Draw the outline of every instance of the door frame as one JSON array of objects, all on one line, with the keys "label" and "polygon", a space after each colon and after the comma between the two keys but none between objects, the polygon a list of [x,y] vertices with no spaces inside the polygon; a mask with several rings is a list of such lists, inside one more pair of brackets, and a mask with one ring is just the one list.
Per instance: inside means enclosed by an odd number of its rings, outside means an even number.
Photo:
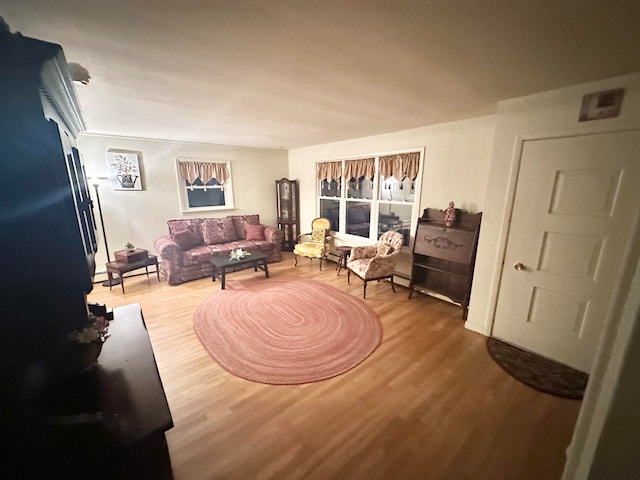
[{"label": "door frame", "polygon": [[[490,300],[489,313],[489,323],[487,327],[486,336],[492,336],[505,261],[507,244],[511,226],[511,222],[524,145],[525,141],[540,140],[545,140],[580,137],[618,133],[640,131],[640,125],[605,129],[599,128],[592,128],[574,129],[565,131],[545,132],[540,132],[528,134],[519,134],[515,136],[505,204],[501,222],[500,234],[493,289]],[[622,279],[629,277],[635,266],[635,261],[630,268],[628,261],[640,258],[640,211],[638,211],[632,221],[632,235],[622,255],[626,266],[621,276]],[[619,281],[614,290],[612,297],[613,301],[607,312],[607,317],[610,321],[613,313],[611,308],[622,301],[620,288],[623,281]],[[613,326],[605,322],[603,332]]]},{"label": "door frame", "polygon": [[[592,463],[603,427],[605,415],[613,401],[613,392],[624,363],[619,357],[630,345],[629,336],[617,335],[630,329],[640,308],[640,298],[632,292],[640,283],[639,276],[634,277],[634,272],[640,268],[640,210],[632,218],[632,234],[623,254],[625,267],[614,289],[594,360],[590,377],[568,451],[562,480],[571,480],[578,471],[584,473]],[[492,334],[505,261],[506,249],[523,151],[525,141],[577,137],[635,131],[640,133],[640,123],[634,122],[625,126],[589,126],[572,129],[515,134],[514,138],[504,207],[501,217],[496,259],[494,263],[494,280],[491,288],[488,312],[489,322],[485,331],[486,337]]]}]

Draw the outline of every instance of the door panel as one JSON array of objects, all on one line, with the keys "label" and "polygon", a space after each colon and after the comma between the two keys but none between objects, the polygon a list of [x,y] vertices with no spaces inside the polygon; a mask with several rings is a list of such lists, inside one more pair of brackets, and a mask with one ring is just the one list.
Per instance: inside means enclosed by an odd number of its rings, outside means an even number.
[{"label": "door panel", "polygon": [[590,368],[611,301],[614,288],[624,268],[623,259],[640,202],[640,132],[625,132],[587,136],[524,141],[493,331],[496,337],[587,372]]}]

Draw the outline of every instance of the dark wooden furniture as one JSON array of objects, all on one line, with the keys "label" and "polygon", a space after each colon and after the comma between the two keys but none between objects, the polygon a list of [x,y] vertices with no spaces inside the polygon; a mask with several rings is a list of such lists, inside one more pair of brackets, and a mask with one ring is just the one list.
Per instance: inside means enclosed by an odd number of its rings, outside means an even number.
[{"label": "dark wooden furniture", "polygon": [[41,463],[32,467],[46,473],[46,478],[125,479],[145,478],[172,479],[171,465],[164,433],[173,427],[173,421],[139,304],[132,304],[114,309],[109,329],[110,336],[104,344],[96,365],[90,369],[50,377],[35,403],[42,423],[30,439],[35,462]]},{"label": "dark wooden furniture", "polygon": [[409,286],[409,299],[414,290],[433,292],[447,297],[456,303],[460,304],[463,310],[463,319],[467,316],[481,217],[481,213],[473,214],[456,209],[456,222],[450,227],[444,226],[444,211],[427,208],[418,222],[415,238],[411,278]]},{"label": "dark wooden furniture", "polygon": [[134,248],[132,249],[116,251],[114,253],[115,261],[121,263],[134,263],[141,260],[148,258],[148,252],[146,249],[138,248]]},{"label": "dark wooden furniture", "polygon": [[299,204],[299,196],[298,181],[284,178],[276,181],[277,217],[278,228],[283,232],[284,236],[282,246],[282,250],[293,251],[300,233]]},{"label": "dark wooden furniture", "polygon": [[2,173],[0,177],[0,263],[3,273],[0,277],[0,338],[3,344],[0,353],[0,445],[13,445],[24,430],[25,420],[29,415],[20,396],[23,384],[29,380],[29,367],[35,362],[54,362],[57,357],[57,346],[67,333],[87,319],[86,295],[92,290],[97,247],[93,209],[83,164],[76,143],[76,137],[86,128],[62,48],[58,45],[10,33],[0,21],[0,144],[2,148]]},{"label": "dark wooden furniture", "polygon": [[340,271],[347,268],[347,262],[350,254],[353,247],[351,246],[338,246],[336,249],[336,254],[338,258],[336,269],[337,269],[337,275],[339,276]]},{"label": "dark wooden furniture", "polygon": [[118,275],[122,289],[123,294],[125,293],[124,284],[124,279],[123,274],[129,272],[142,268],[145,268],[147,278],[149,278],[148,266],[155,265],[155,271],[159,282],[160,280],[157,256],[153,255],[147,255],[146,258],[128,263],[118,262],[116,261],[107,263],[106,268],[110,290],[111,290],[113,282],[113,275],[114,273]]},{"label": "dark wooden furniture", "polygon": [[227,270],[237,270],[244,265],[253,265],[254,271],[263,270],[267,279],[269,276],[266,255],[261,252],[255,251],[250,255],[238,260],[234,260],[229,257],[214,257],[209,260],[213,266],[212,281],[216,281],[216,275],[220,275],[221,279],[221,289],[225,289],[226,283],[226,274]]}]

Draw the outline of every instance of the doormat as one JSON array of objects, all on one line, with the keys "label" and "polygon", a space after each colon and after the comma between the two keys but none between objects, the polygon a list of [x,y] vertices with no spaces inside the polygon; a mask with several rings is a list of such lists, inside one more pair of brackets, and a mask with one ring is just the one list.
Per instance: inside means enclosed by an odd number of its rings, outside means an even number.
[{"label": "doormat", "polygon": [[490,336],[486,343],[489,354],[499,366],[512,376],[521,382],[540,391],[556,396],[572,399],[582,399],[588,380],[588,374],[501,341]]}]

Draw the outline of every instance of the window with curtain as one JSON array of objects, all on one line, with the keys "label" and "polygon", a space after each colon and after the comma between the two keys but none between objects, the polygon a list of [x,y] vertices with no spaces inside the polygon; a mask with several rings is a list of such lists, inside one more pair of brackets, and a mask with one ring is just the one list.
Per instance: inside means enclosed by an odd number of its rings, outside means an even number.
[{"label": "window with curtain", "polygon": [[233,202],[231,172],[230,162],[224,162],[209,160],[176,158],[176,167],[179,189],[179,193],[182,212],[217,210],[221,210],[233,208]]},{"label": "window with curtain", "polygon": [[385,232],[391,230],[398,231],[403,234],[405,246],[409,246],[411,235],[419,216],[418,203],[420,184],[419,175],[423,160],[423,151],[411,151],[360,158],[318,163],[317,168],[319,216],[328,218],[331,222],[331,229],[341,234],[365,238],[375,241]]}]

